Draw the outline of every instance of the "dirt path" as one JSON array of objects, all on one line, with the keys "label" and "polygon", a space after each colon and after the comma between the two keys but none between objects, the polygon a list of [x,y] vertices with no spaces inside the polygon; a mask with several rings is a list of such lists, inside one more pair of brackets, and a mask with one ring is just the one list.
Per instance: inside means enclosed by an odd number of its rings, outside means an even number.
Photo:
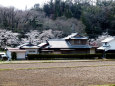
[{"label": "dirt path", "polygon": [[[52,63],[41,63],[23,64],[0,64],[0,68],[8,69],[6,68],[11,68],[14,70],[5,70],[0,71],[0,86],[86,86],[91,85],[108,84],[115,84],[115,62],[113,61],[102,61],[98,62],[70,62]],[[34,68],[32,69],[24,69],[25,68]],[[38,68],[42,68],[43,66],[43,69],[35,69]],[[80,67],[75,67],[75,66],[79,66]],[[18,69],[18,68],[22,68],[22,69]],[[96,66],[97,65],[99,66]],[[105,66],[102,66],[103,65]],[[49,67],[51,68],[48,68]],[[59,68],[56,68],[57,67]],[[62,68],[63,67],[65,68]]]}]

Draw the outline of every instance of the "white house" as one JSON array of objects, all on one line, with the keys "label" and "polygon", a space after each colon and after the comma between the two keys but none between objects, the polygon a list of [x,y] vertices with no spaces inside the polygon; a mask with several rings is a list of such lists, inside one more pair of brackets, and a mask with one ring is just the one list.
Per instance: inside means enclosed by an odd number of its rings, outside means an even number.
[{"label": "white house", "polygon": [[22,49],[25,50],[26,50],[26,55],[29,54],[39,54],[38,49],[40,48],[36,45],[34,45],[30,42],[28,43],[26,43],[17,47],[18,48],[22,50]]},{"label": "white house", "polygon": [[101,50],[110,51],[114,51],[115,49],[115,37],[109,37],[103,40],[102,41],[102,46],[96,49]]},{"label": "white house", "polygon": [[17,59],[26,59],[27,54],[38,54],[39,52],[38,51],[39,47],[34,45],[29,42],[30,43],[26,43],[21,45],[16,48],[7,48],[7,52],[6,53],[7,56],[10,60],[12,58],[11,53],[15,52],[16,53]]},{"label": "white house", "polygon": [[7,50],[6,54],[9,59],[11,59],[12,58],[11,53],[15,52],[17,57],[15,58],[20,59],[26,59],[26,50],[21,50],[18,48],[7,48]]}]

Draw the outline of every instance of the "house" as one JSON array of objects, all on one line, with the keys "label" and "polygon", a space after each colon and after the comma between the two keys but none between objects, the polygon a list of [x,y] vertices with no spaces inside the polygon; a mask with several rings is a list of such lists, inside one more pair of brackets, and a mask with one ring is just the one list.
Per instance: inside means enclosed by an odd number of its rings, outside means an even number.
[{"label": "house", "polygon": [[104,51],[111,52],[115,52],[115,37],[109,37],[101,41],[102,44],[103,45],[98,48],[97,49],[101,51],[101,50]]},{"label": "house", "polygon": [[17,59],[26,59],[27,54],[40,54],[38,53],[43,54],[94,54],[95,52],[95,48],[89,45],[88,40],[88,38],[77,33],[72,33],[72,34],[62,39],[52,39],[45,41],[47,42],[42,43],[37,46],[38,45],[34,45],[30,42],[23,44],[15,48],[7,48],[7,53],[6,53],[9,58],[13,57],[10,55],[14,52],[16,53],[17,57]]},{"label": "house", "polygon": [[44,53],[49,54],[47,53],[60,54],[94,54],[95,53],[95,49],[92,48],[88,43],[88,38],[80,35],[81,34],[76,33],[72,33],[72,34],[62,39],[51,39],[47,41],[44,43],[42,43],[38,45],[39,49],[40,54],[41,53]]},{"label": "house", "polygon": [[26,59],[26,50],[22,50],[18,48],[7,48],[7,50],[6,54],[9,59],[13,58],[12,57],[12,53],[15,52],[17,57],[15,58],[20,59]]},{"label": "house", "polygon": [[7,50],[6,54],[9,59],[13,58],[12,57],[11,53],[12,54],[14,52],[15,52],[17,57],[15,58],[20,59],[26,59],[27,54],[38,54],[38,51],[39,47],[34,45],[33,44],[29,42],[30,43],[26,43],[21,45],[16,48],[7,48]]},{"label": "house", "polygon": [[38,54],[39,52],[38,51],[39,47],[37,45],[33,45],[30,41],[29,43],[26,43],[21,45],[16,48],[18,48],[22,50],[26,50],[26,55],[29,54]]}]

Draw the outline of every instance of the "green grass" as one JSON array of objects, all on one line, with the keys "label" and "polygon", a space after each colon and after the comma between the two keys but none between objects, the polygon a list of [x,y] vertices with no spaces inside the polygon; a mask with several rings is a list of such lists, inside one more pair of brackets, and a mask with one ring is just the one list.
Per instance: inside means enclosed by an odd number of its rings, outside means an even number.
[{"label": "green grass", "polygon": [[0,71],[5,71],[12,70],[14,69],[0,69]]}]

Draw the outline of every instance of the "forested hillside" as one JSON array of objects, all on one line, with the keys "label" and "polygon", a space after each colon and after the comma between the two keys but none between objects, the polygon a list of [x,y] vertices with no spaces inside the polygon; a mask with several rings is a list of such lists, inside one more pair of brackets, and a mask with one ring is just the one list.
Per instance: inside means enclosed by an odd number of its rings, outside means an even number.
[{"label": "forested hillside", "polygon": [[52,38],[61,38],[70,34],[73,32],[77,32],[81,34],[86,35],[90,38],[96,38],[104,33],[106,33],[110,35],[114,35],[115,33],[115,1],[113,0],[50,0],[49,2],[44,4],[43,7],[40,7],[39,3],[37,3],[29,10],[20,10],[16,9],[13,7],[8,8],[6,7],[0,7],[0,44],[5,46],[6,45],[10,45],[8,46],[21,44],[23,43],[31,40],[33,43],[37,44],[45,40]]}]

